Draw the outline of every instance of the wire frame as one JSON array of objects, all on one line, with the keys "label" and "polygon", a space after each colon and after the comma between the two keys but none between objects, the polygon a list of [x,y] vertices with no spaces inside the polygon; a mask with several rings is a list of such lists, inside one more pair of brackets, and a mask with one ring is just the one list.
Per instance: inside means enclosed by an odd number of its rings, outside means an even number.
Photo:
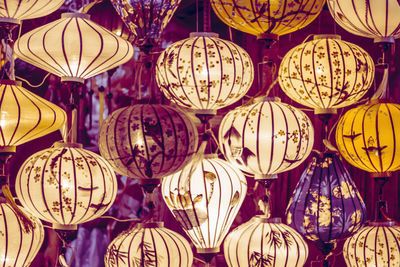
[{"label": "wire frame", "polygon": [[156,75],[158,84],[167,98],[179,105],[196,110],[196,113],[210,113],[234,103],[244,96],[250,88],[254,77],[254,68],[250,57],[246,51],[232,42],[217,38],[217,35],[212,33],[192,33],[191,37],[177,42],[168,47],[160,56],[157,62],[157,71]]},{"label": "wire frame", "polygon": [[32,214],[45,221],[52,223],[54,229],[76,229],[76,225],[95,219],[105,213],[111,206],[115,199],[117,191],[117,182],[115,174],[107,161],[98,155],[90,151],[83,149],[81,145],[58,142],[50,148],[38,152],[29,157],[22,165],[17,175],[15,188],[18,198],[24,207],[29,210]]},{"label": "wire frame", "polygon": [[351,237],[347,239],[343,247],[343,255],[347,266],[350,267],[362,266],[369,267],[395,267],[400,266],[400,246],[399,241],[400,231],[400,227],[392,222],[371,222],[366,226],[361,229]]},{"label": "wire frame", "polygon": [[28,233],[23,225],[23,223],[13,208],[7,203],[0,203],[0,264],[3,266],[30,266],[31,263],[40,249],[44,239],[44,229],[40,220],[28,214],[24,208],[18,206],[31,221],[33,226]]},{"label": "wire frame", "polygon": [[127,41],[122,38],[117,36],[105,28],[93,22],[89,19],[90,15],[79,13],[63,13],[60,19],[35,29],[25,34],[18,39],[14,46],[16,55],[21,59],[35,66],[61,77],[62,81],[73,81],[82,82],[87,79],[101,73],[125,63],[130,60],[134,52],[132,45]]},{"label": "wire frame", "polygon": [[189,242],[181,235],[164,227],[162,222],[155,222],[153,223],[138,223],[132,228],[116,237],[110,244],[107,249],[104,259],[106,267],[125,267],[148,266],[179,267],[185,267],[192,266],[193,260],[193,254]]},{"label": "wire frame", "polygon": [[0,80],[0,150],[2,150],[22,144],[29,141],[43,136],[60,128],[64,125],[67,116],[63,109],[48,101],[32,93],[28,90],[22,87],[20,82],[8,80]]},{"label": "wire frame", "polygon": [[233,221],[237,214],[246,194],[247,188],[246,180],[243,174],[236,168],[222,159],[218,159],[216,155],[205,155],[205,158],[199,161],[194,160],[190,163],[182,170],[163,179],[161,191],[164,199],[169,209],[191,239],[196,248],[198,253],[215,253],[219,251],[220,245],[228,232]]},{"label": "wire frame", "polygon": [[400,11],[400,6],[397,0],[376,1],[368,0],[354,0],[350,1],[344,0],[331,0],[327,2],[330,13],[336,22],[347,31],[353,34],[370,38],[374,38],[374,42],[388,42],[393,43],[395,38],[400,37],[400,19],[398,15]]},{"label": "wire frame", "polygon": [[372,173],[379,173],[392,172],[400,169],[400,128],[397,126],[400,125],[400,105],[392,103],[379,102],[376,102],[365,105],[361,105],[346,112],[341,118],[338,123],[336,131],[336,143],[341,154],[349,163],[356,167]]},{"label": "wire frame", "polygon": [[219,133],[219,142],[222,152],[227,160],[241,169],[246,172],[255,175],[256,179],[261,179],[276,174],[293,169],[302,163],[308,156],[312,149],[314,141],[314,132],[312,124],[307,115],[300,110],[282,102],[277,98],[267,98],[261,97],[254,100],[254,104],[239,107],[227,113],[220,124]]},{"label": "wire frame", "polygon": [[371,86],[374,79],[375,68],[373,60],[368,53],[358,46],[354,44],[340,40],[340,36],[336,35],[329,36],[325,35],[316,35],[314,40],[300,44],[289,51],[282,60],[279,71],[279,82],[282,89],[291,99],[301,104],[315,109],[315,113],[327,113],[332,109],[341,108],[355,103],[362,98]]},{"label": "wire frame", "polygon": [[363,224],[367,218],[366,210],[366,206],[348,172],[344,167],[338,156],[330,153],[326,153],[322,155],[314,157],[313,160],[304,171],[295,189],[292,197],[288,205],[286,213],[288,225],[295,229],[308,239],[322,245],[335,242],[348,237],[356,232]]}]

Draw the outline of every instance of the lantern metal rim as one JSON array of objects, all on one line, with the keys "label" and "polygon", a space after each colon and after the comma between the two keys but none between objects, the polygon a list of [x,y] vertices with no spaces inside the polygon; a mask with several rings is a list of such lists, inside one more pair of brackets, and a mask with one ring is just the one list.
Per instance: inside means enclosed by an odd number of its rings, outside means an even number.
[{"label": "lantern metal rim", "polygon": [[189,38],[198,37],[204,37],[215,38],[219,38],[219,34],[218,33],[210,32],[191,32],[189,36],[191,37]]},{"label": "lantern metal rim", "polygon": [[313,40],[329,39],[340,40],[342,39],[340,35],[334,34],[318,34],[313,36]]},{"label": "lantern metal rim", "polygon": [[0,85],[12,85],[22,87],[22,83],[21,81],[11,80],[4,79],[0,79]]},{"label": "lantern metal rim", "polygon": [[318,115],[319,114],[337,114],[337,109],[335,108],[314,108],[314,114]]},{"label": "lantern metal rim", "polygon": [[257,215],[253,217],[253,220],[257,222],[264,223],[282,223],[282,219],[279,217],[270,218],[268,217],[264,214],[262,215]]},{"label": "lantern metal rim", "polygon": [[74,77],[62,76],[61,78],[61,82],[77,82],[83,84],[84,84],[85,80],[85,79],[78,77]]},{"label": "lantern metal rim", "polygon": [[83,148],[83,145],[79,143],[73,143],[61,141],[58,141],[54,143],[52,147],[55,148],[62,148],[66,147],[73,148]]},{"label": "lantern metal rim", "polygon": [[19,19],[17,19],[9,17],[0,17],[0,23],[7,23],[20,25],[21,24],[21,20]]},{"label": "lantern metal rim", "polygon": [[220,252],[220,248],[218,247],[214,247],[212,248],[196,248],[197,253],[202,254],[207,254],[216,253]]},{"label": "lantern metal rim", "polygon": [[374,38],[374,43],[385,43],[394,44],[395,42],[395,38],[392,36],[382,36]]},{"label": "lantern metal rim", "polygon": [[71,12],[61,13],[61,18],[75,18],[90,19],[90,14],[80,13],[79,12],[75,13]]},{"label": "lantern metal rim", "polygon": [[59,230],[69,231],[73,231],[77,230],[78,226],[76,224],[72,225],[65,225],[56,223],[52,223],[52,229]]},{"label": "lantern metal rim", "polygon": [[254,98],[253,103],[268,102],[266,101],[271,102],[281,102],[281,99],[278,97],[271,97],[265,96],[262,96]]},{"label": "lantern metal rim", "polygon": [[137,223],[135,226],[135,228],[159,228],[164,227],[164,223],[160,221],[156,221],[158,222],[151,222]]},{"label": "lantern metal rim", "polygon": [[367,223],[368,226],[379,227],[379,226],[382,227],[391,227],[395,225],[396,224],[395,221],[372,221]]}]

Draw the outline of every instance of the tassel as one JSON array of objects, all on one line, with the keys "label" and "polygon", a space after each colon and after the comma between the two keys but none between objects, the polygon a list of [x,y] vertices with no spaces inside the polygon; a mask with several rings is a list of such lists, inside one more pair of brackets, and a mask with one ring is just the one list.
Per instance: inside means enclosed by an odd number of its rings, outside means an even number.
[{"label": "tassel", "polygon": [[380,85],[379,86],[377,90],[371,98],[371,100],[375,100],[383,98],[387,96],[388,87],[389,77],[389,68],[387,65],[384,70],[384,74]]}]

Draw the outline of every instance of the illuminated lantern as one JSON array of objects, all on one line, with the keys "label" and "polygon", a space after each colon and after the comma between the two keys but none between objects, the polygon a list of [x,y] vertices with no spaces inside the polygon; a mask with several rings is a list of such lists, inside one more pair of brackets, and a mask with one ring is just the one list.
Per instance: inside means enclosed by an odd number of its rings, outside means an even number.
[{"label": "illuminated lantern", "polygon": [[84,80],[106,71],[114,68],[130,60],[133,55],[133,48],[131,44],[122,38],[117,36],[105,28],[98,25],[90,20],[89,15],[80,13],[63,13],[60,19],[35,29],[25,34],[18,39],[14,46],[15,53],[20,59],[60,77],[62,81],[84,82]]},{"label": "illuminated lantern", "polygon": [[392,103],[374,102],[369,104],[359,106],[348,111],[342,116],[338,123],[336,131],[336,143],[341,154],[349,163],[356,167],[372,173],[381,174],[386,176],[388,172],[392,172],[400,169],[400,127],[400,105]]},{"label": "illuminated lantern", "polygon": [[162,222],[151,222],[149,223],[139,223],[129,230],[122,233],[111,242],[107,250],[104,261],[106,267],[125,267],[148,266],[179,267],[185,267],[192,266],[193,260],[193,254],[189,242],[179,234],[164,227]]},{"label": "illuminated lantern", "polygon": [[196,113],[205,114],[215,114],[217,109],[220,109],[234,103],[244,96],[250,88],[253,81],[254,71],[253,65],[250,57],[246,51],[232,42],[220,39],[213,33],[192,33],[191,37],[177,42],[168,47],[160,56],[157,63],[157,71],[156,75],[158,84],[164,92],[165,96],[177,104],[188,108],[196,110]]},{"label": "illuminated lantern", "polygon": [[371,86],[374,79],[375,69],[373,59],[363,49],[356,45],[341,40],[339,35],[316,35],[314,40],[300,44],[289,51],[282,60],[279,71],[279,82],[282,89],[291,99],[303,105],[313,108],[316,113],[336,113],[336,109],[344,107],[355,103],[364,96],[367,91]]},{"label": "illuminated lantern", "polygon": [[255,99],[254,104],[239,107],[226,114],[221,123],[219,130],[219,141],[222,152],[227,160],[236,165],[242,170],[248,173],[254,174],[256,179],[263,179],[279,173],[293,169],[302,163],[308,156],[312,150],[314,139],[314,132],[312,124],[307,115],[300,110],[282,102],[277,98],[269,98],[261,97]]},{"label": "illuminated lantern", "polygon": [[24,207],[37,217],[53,224],[53,228],[58,229],[76,229],[77,225],[97,218],[107,211],[111,206],[115,199],[117,191],[117,183],[115,174],[107,161],[98,155],[90,151],[83,149],[81,145],[56,142],[51,148],[40,151],[29,157],[22,165],[17,175],[15,188],[18,198]]},{"label": "illuminated lantern", "polygon": [[290,227],[282,223],[280,218],[274,218],[270,219],[263,216],[257,215],[247,222],[234,229],[227,237],[224,242],[224,256],[229,267],[273,266],[288,267],[302,267],[306,262],[308,255],[308,246],[299,233]]},{"label": "illuminated lantern", "polygon": [[394,38],[398,38],[400,35],[400,18],[398,15],[400,11],[400,6],[397,0],[378,1],[368,0],[354,0],[350,1],[346,0],[331,0],[326,2],[332,16],[339,25],[349,32],[357,35],[370,38],[374,38],[374,42],[383,42],[394,43]]},{"label": "illuminated lantern", "polygon": [[163,179],[161,191],[164,199],[168,207],[176,219],[181,225],[196,247],[198,253],[207,254],[217,253],[222,242],[228,232],[233,221],[245,197],[247,189],[247,184],[244,175],[236,168],[224,160],[217,158],[216,154],[206,155],[201,161],[196,163],[191,162],[182,170]]}]

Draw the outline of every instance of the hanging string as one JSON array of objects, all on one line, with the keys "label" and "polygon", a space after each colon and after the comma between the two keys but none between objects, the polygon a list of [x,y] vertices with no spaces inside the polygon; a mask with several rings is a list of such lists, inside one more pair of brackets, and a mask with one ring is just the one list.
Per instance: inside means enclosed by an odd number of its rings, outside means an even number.
[{"label": "hanging string", "polygon": [[33,85],[27,80],[21,77],[17,76],[15,76],[15,78],[24,82],[28,84],[30,87],[35,88],[41,87],[45,82],[47,78],[48,78],[51,73],[47,73],[46,75],[41,82],[37,85]]},{"label": "hanging string", "polygon": [[105,97],[104,93],[105,89],[103,86],[100,86],[98,90],[99,90],[99,128],[100,128],[103,122],[104,117],[104,113]]},{"label": "hanging string", "polygon": [[198,1],[200,0],[196,0],[196,32],[199,32],[199,3]]},{"label": "hanging string", "polygon": [[211,32],[211,9],[209,0],[203,0],[203,31],[206,32]]}]

